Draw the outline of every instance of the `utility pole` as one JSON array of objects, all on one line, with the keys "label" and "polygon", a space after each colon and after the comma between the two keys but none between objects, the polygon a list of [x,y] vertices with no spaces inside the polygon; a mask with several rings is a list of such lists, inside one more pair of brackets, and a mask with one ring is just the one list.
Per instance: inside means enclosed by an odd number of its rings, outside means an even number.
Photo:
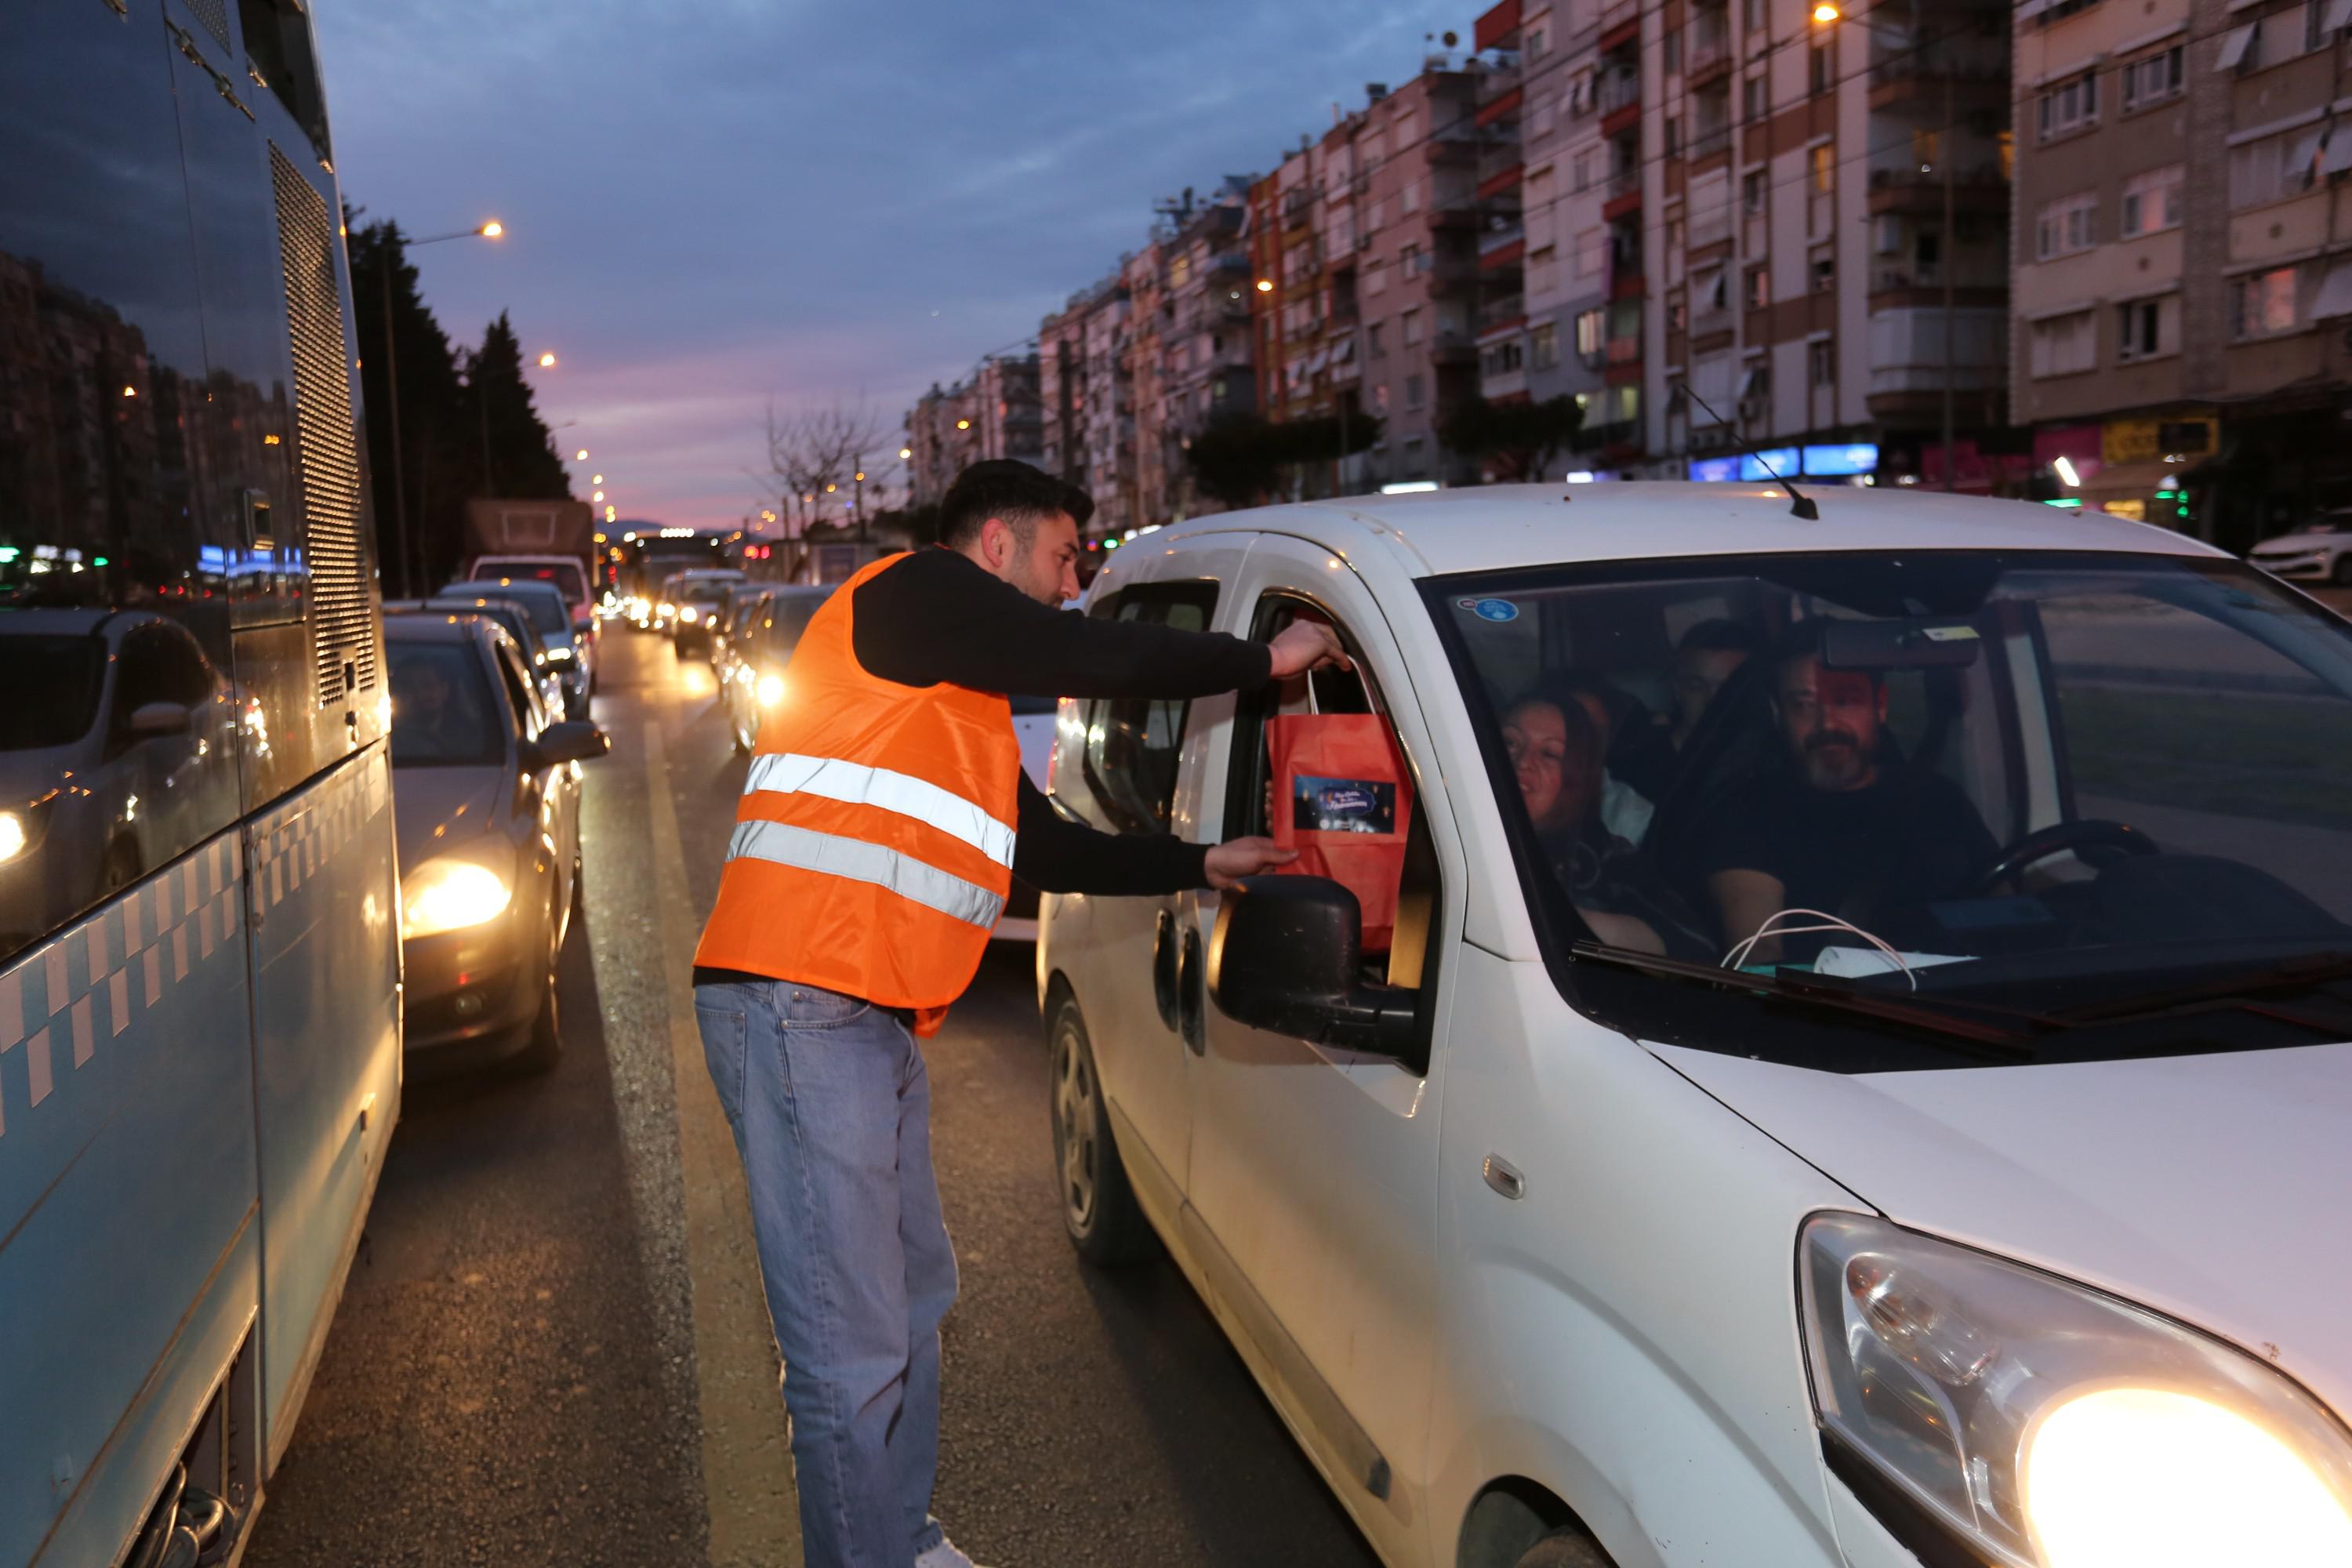
[{"label": "utility pole", "polygon": [[408,597],[413,581],[404,495],[404,464],[402,448],[391,277],[393,250],[387,227],[379,248],[392,463],[394,495],[394,534],[401,597]]}]

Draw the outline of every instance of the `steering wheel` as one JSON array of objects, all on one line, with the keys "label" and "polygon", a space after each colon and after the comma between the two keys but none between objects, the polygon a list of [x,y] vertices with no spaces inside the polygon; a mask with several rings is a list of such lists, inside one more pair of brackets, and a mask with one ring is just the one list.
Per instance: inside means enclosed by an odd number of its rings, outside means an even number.
[{"label": "steering wheel", "polygon": [[2014,885],[2024,869],[2062,851],[2074,851],[2093,866],[2111,864],[2125,858],[2159,853],[2159,846],[2144,831],[2113,820],[2086,818],[2063,821],[2034,831],[1996,852],[1992,859],[1969,881],[1969,897],[1985,897],[2005,883]]}]

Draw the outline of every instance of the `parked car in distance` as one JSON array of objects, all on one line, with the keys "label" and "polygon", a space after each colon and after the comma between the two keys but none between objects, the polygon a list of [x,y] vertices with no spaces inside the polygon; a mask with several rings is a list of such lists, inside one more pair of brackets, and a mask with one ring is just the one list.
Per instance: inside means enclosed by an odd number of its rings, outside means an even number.
[{"label": "parked car in distance", "polygon": [[2352,586],[2352,507],[2326,511],[2285,534],[2260,542],[2249,552],[2248,560],[2254,565],[2282,579]]},{"label": "parked car in distance", "polygon": [[575,636],[591,655],[591,684],[593,695],[594,673],[593,656],[600,650],[601,626],[595,598],[582,557],[557,553],[494,553],[476,557],[468,568],[468,578],[478,581],[541,581],[553,584],[564,595]]},{"label": "parked car in distance", "polygon": [[[1009,700],[1024,773],[1042,794],[1048,789],[1059,705],[1055,698],[1013,694]],[[1036,939],[1039,896],[1036,890],[1016,879],[1013,882],[1002,915],[991,933],[992,940],[1033,942]]]},{"label": "parked car in distance", "polygon": [[1109,1263],[1166,1246],[1376,1552],[1397,1568],[2188,1564],[2352,1563],[2352,1247],[2342,1244],[2352,1135],[2352,625],[2190,538],[2120,519],[1897,489],[1820,489],[1805,521],[1778,486],[1664,483],[1493,487],[1268,508],[1178,523],[1105,565],[1090,613],[1264,638],[1301,618],[1334,627],[1355,668],[1187,701],[1067,701],[1052,773],[1056,805],[1100,828],[1215,841],[1267,831],[1311,856],[1292,872],[1157,899],[1048,895],[1036,952],[1062,1218],[1081,1258]]},{"label": "parked car in distance", "polygon": [[747,581],[741,572],[713,569],[694,571],[679,574],[666,584],[665,600],[674,611],[668,628],[672,637],[674,655],[680,658],[710,656],[717,626],[728,593]]},{"label": "parked car in distance", "polygon": [[586,718],[593,679],[593,652],[586,640],[573,630],[569,609],[561,589],[552,584],[533,579],[480,579],[445,584],[435,597],[502,596],[523,607],[539,637],[539,647],[559,676],[565,694],[564,711],[567,718]]},{"label": "parked car in distance", "polygon": [[753,748],[763,714],[782,700],[787,689],[787,668],[792,653],[811,618],[834,590],[824,586],[777,584],[769,588],[757,618],[732,645],[730,668],[720,682],[720,699],[738,752],[748,752]]},{"label": "parked car in distance", "polygon": [[567,707],[559,669],[549,662],[538,633],[521,605],[509,598],[472,595],[385,601],[383,606],[385,615],[427,613],[480,615],[499,624],[516,642],[519,649],[528,649],[538,694],[550,711],[562,711]]},{"label": "parked car in distance", "polygon": [[722,691],[733,676],[750,642],[751,627],[763,615],[772,584],[745,582],[730,587],[722,602],[710,658]]},{"label": "parked car in distance", "polygon": [[392,752],[404,983],[404,1049],[413,1064],[472,1065],[510,1057],[525,1070],[548,1070],[562,1052],[554,972],[579,904],[581,763],[605,754],[610,742],[592,722],[563,720],[536,696],[523,648],[501,626],[482,616],[409,614],[386,618],[385,637],[393,705]]}]

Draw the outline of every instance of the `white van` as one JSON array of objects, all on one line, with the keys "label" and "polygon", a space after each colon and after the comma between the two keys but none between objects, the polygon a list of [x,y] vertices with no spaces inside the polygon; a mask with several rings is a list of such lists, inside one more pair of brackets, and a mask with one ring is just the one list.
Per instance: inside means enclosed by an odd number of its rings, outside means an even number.
[{"label": "white van", "polygon": [[[1188,702],[1066,702],[1053,772],[1058,803],[1100,827],[1216,840],[1280,824],[1310,800],[1359,819],[1302,838],[1330,870],[1156,900],[1047,896],[1037,952],[1064,1218],[1081,1256],[1108,1264],[1165,1243],[1382,1560],[1394,1565],[2277,1564],[2352,1562],[2352,628],[2292,590],[2177,534],[2104,517],[1896,490],[1832,489],[1810,521],[1768,487],[1651,484],[1492,489],[1292,506],[1198,520],[1117,554],[1089,612],[1263,637],[1300,615],[1332,622],[1361,672]],[[1360,904],[1383,910],[1379,952],[1363,951]]]}]

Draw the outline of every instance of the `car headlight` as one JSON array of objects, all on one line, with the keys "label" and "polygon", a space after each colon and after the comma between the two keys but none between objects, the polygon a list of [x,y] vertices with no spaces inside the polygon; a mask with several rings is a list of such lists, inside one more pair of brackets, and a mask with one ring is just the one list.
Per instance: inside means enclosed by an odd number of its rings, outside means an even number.
[{"label": "car headlight", "polygon": [[693,607],[681,607],[677,613],[678,619],[685,624],[695,624],[698,619],[698,613]]},{"label": "car headlight", "polygon": [[2298,1385],[2246,1353],[2091,1289],[1861,1215],[1818,1215],[1801,1238],[1801,1298],[1812,1388],[1829,1460],[1898,1537],[1928,1562],[1951,1560],[1955,1539],[1987,1562],[2018,1568],[2199,1568],[2221,1563],[2275,1565],[2352,1563],[2352,1436]]},{"label": "car headlight", "polygon": [[486,923],[505,910],[512,898],[511,877],[483,861],[494,857],[485,852],[475,858],[455,855],[435,858],[402,879],[402,935],[404,940],[422,938]]},{"label": "car headlight", "polygon": [[546,649],[546,658],[557,662],[569,662],[574,658],[574,650],[567,647],[551,647]]},{"label": "car headlight", "polygon": [[759,703],[762,706],[773,706],[781,701],[784,689],[782,676],[769,672],[759,677],[755,685],[755,693]]},{"label": "car headlight", "polygon": [[29,837],[24,818],[16,811],[0,811],[0,863],[9,862],[23,853],[29,844]]}]

